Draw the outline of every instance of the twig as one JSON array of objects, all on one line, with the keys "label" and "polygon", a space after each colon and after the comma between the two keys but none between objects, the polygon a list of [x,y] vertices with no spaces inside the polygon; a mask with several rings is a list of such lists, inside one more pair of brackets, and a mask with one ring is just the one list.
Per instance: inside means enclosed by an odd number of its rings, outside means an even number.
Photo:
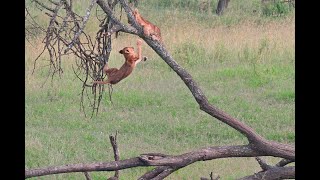
[{"label": "twig", "polygon": [[264,160],[258,157],[254,158],[256,159],[263,171],[265,171],[273,167],[269,165],[264,161]]},{"label": "twig", "polygon": [[[39,25],[34,19],[29,12],[27,6],[25,9],[27,14],[26,15],[25,19],[29,21],[28,22],[36,29],[39,29],[44,32],[46,32],[46,30]],[[27,16],[31,18],[32,22],[31,22],[26,18]]]},{"label": "twig", "polygon": [[84,17],[82,26],[75,35],[72,41],[65,50],[64,53],[68,52],[70,48],[71,49],[75,43],[76,39],[77,41],[79,37],[83,31],[88,20],[90,16],[91,10],[93,7],[93,5],[98,1],[96,0],[92,0],[90,6],[87,8],[85,17]]},{"label": "twig", "polygon": [[91,180],[91,177],[89,173],[88,172],[84,172],[84,174],[86,178],[86,180]]},{"label": "twig", "polygon": [[127,14],[127,16],[130,23],[131,21],[131,25],[137,29],[139,34],[139,35],[143,34],[143,30],[141,25],[137,22],[133,15],[132,9],[130,7],[125,0],[119,0],[119,1],[121,5],[124,9]]},{"label": "twig", "polygon": [[219,180],[220,178],[219,174],[216,178],[213,178],[213,172],[212,172],[209,174],[210,178],[210,179],[205,177],[201,177],[200,180]]},{"label": "twig", "polygon": [[58,5],[58,4],[59,3],[52,0],[48,0],[53,4]]},{"label": "twig", "polygon": [[278,167],[283,167],[290,163],[294,162],[295,161],[287,159],[283,159],[275,165]]},{"label": "twig", "polygon": [[[119,161],[120,159],[119,148],[118,150],[117,139],[118,132],[117,130],[115,136],[110,135],[109,137],[111,144],[113,148],[114,156],[115,161]],[[115,173],[114,177],[118,179],[119,177],[119,170],[116,170]]]},{"label": "twig", "polygon": [[111,103],[113,104],[112,97],[113,89],[112,84],[108,84],[109,94],[109,98]]},{"label": "twig", "polygon": [[[32,0],[42,7],[54,13],[56,11],[54,9],[50,8],[42,3],[36,0]],[[59,5],[57,4],[56,4],[54,5]]]}]

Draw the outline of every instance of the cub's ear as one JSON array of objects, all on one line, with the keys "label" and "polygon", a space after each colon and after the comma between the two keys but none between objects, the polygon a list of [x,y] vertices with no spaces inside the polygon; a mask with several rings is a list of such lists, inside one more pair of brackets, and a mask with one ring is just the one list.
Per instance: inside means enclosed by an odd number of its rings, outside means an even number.
[{"label": "cub's ear", "polygon": [[123,54],[123,50],[120,50],[119,53],[122,54]]}]

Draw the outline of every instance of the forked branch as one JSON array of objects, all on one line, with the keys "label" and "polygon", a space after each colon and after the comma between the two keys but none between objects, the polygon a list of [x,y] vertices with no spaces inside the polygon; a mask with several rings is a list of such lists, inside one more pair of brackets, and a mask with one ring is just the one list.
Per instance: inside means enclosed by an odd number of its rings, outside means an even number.
[{"label": "forked branch", "polygon": [[[259,157],[256,157],[256,159],[262,169],[262,171],[253,174],[239,179],[237,180],[261,180],[261,179],[265,180],[269,180],[288,179],[294,179],[295,177],[295,167],[293,166],[288,167],[278,166],[278,164],[275,166],[268,165],[264,160]],[[279,162],[283,162],[284,164],[289,162],[289,160],[283,160]]]}]

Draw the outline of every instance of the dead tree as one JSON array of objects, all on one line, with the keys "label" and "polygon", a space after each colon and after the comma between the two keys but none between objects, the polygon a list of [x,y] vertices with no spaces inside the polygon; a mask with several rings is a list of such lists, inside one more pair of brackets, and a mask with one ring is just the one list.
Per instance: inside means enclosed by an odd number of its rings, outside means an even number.
[{"label": "dead tree", "polygon": [[[185,84],[198,104],[200,109],[208,114],[214,119],[218,120],[228,125],[246,137],[249,143],[242,145],[216,146],[208,147],[189,152],[179,155],[172,155],[156,153],[152,153],[142,154],[132,158],[107,162],[86,163],[72,164],[50,167],[30,169],[25,169],[25,178],[43,176],[53,174],[77,172],[108,171],[115,171],[142,166],[154,166],[154,169],[137,178],[138,179],[162,179],[174,172],[189,165],[199,161],[207,161],[222,158],[270,156],[284,158],[276,166],[266,165],[257,159],[262,168],[262,171],[241,179],[253,179],[256,177],[262,177],[265,179],[286,179],[295,177],[295,166],[283,167],[288,164],[295,161],[295,146],[268,140],[261,136],[250,127],[238,119],[231,116],[209,102],[206,96],[198,85],[187,71],[175,61],[171,54],[161,42],[154,40],[143,33],[142,27],[138,24],[133,16],[132,10],[126,0],[105,1],[103,0],[92,0],[92,4],[97,4],[102,9],[106,16],[107,21],[103,21],[101,29],[97,30],[99,36],[103,31],[109,37],[116,32],[128,33],[143,39],[181,79]],[[86,35],[83,28],[90,13],[90,5],[85,18],[79,17],[70,8],[72,3],[65,0],[58,1],[49,1],[55,5],[55,9],[51,9],[45,5],[51,13],[50,23],[46,32],[46,42],[47,50],[54,60],[61,58],[62,54],[69,51],[83,60],[80,69],[87,73],[87,77],[93,80],[97,79],[97,75],[92,75],[100,70],[93,71],[89,67],[99,68],[101,64],[100,59],[105,62],[108,54],[103,54],[103,50],[111,52],[98,44],[94,45],[90,37]],[[54,25],[61,24],[62,21],[55,23],[57,17],[64,19],[66,16],[71,17],[73,28],[72,33],[67,34],[69,39],[64,38],[59,32],[68,32],[66,27],[63,31]],[[115,13],[113,7],[119,2],[132,25],[122,23]],[[89,44],[93,45],[88,47],[86,53],[82,52],[84,44],[79,38],[81,35],[87,38]],[[58,44],[52,44],[51,38],[58,40],[65,45],[58,48],[51,48]],[[65,17],[57,16],[57,12],[61,9],[65,9],[67,12]],[[105,37],[97,36],[98,39]],[[59,57],[54,59],[57,55]]]},{"label": "dead tree", "polygon": [[218,3],[216,10],[216,14],[220,16],[221,15],[222,15],[224,11],[228,6],[228,4],[230,0],[219,0]]}]

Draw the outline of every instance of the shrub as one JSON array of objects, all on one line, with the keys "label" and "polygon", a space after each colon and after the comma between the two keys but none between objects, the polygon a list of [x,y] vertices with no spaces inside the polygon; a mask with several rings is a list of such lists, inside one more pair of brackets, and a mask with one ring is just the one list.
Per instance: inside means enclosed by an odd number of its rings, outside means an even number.
[{"label": "shrub", "polygon": [[265,3],[262,7],[262,15],[267,16],[276,16],[287,15],[293,9],[290,3],[287,3],[280,0],[276,0],[274,1]]},{"label": "shrub", "polygon": [[174,53],[175,57],[182,62],[187,65],[195,65],[201,63],[207,62],[208,58],[205,48],[196,44],[192,42],[185,42],[175,48]]}]

